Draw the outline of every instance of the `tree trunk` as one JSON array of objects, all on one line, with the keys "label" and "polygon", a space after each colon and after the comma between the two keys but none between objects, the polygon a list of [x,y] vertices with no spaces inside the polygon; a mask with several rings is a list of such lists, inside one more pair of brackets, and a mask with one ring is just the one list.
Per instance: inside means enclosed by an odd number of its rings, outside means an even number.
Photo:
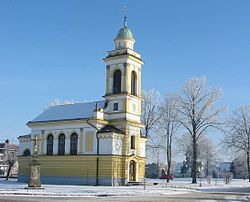
[{"label": "tree trunk", "polygon": [[192,183],[195,184],[197,183],[197,148],[196,137],[195,135],[191,138],[193,138],[193,146],[192,144],[193,148],[193,152],[192,167]]},{"label": "tree trunk", "polygon": [[209,164],[208,166],[209,162],[207,159],[206,166],[206,177],[208,177],[209,173]]},{"label": "tree trunk", "polygon": [[247,153],[247,165],[248,177],[250,183],[250,154],[248,150]]},{"label": "tree trunk", "polygon": [[168,161],[167,174],[166,173],[167,177],[167,183],[169,183],[170,179],[170,173],[171,165],[171,161]]}]

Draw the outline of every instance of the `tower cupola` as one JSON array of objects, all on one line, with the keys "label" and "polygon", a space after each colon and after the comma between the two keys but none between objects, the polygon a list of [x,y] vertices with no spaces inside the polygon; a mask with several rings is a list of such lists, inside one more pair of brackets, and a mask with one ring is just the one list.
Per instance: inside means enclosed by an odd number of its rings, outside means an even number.
[{"label": "tower cupola", "polygon": [[120,29],[115,39],[114,38],[115,43],[115,47],[116,51],[118,49],[129,49],[133,50],[133,48],[135,41],[132,31],[127,27],[127,19],[128,18],[124,17],[124,24],[123,28]]}]

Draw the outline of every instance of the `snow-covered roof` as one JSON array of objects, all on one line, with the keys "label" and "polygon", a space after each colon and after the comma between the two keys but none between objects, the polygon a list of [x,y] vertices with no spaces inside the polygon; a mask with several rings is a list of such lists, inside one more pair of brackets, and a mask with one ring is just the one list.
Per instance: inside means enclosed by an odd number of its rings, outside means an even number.
[{"label": "snow-covered roof", "polygon": [[94,102],[89,102],[70,104],[52,106],[47,109],[34,119],[33,120],[28,122],[28,124],[31,123],[43,122],[58,121],[71,120],[75,120],[91,118],[93,117],[93,113],[96,109],[96,105],[97,103],[99,109],[104,108],[105,104],[105,101],[92,101]]}]

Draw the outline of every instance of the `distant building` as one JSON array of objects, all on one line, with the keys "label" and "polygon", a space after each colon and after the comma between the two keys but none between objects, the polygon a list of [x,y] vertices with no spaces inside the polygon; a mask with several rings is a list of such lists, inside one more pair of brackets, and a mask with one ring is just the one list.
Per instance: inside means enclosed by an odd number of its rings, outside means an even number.
[{"label": "distant building", "polygon": [[13,164],[9,177],[16,177],[18,174],[18,163],[17,159],[18,151],[18,145],[9,143],[9,140],[7,140],[3,143],[0,143],[0,176],[2,177],[6,177],[8,172],[9,166]]}]

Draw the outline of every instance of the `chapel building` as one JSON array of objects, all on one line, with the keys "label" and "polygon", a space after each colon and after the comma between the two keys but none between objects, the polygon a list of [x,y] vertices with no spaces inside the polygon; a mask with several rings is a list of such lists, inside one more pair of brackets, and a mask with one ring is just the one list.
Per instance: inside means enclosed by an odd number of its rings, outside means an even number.
[{"label": "chapel building", "polygon": [[125,16],[123,26],[119,31],[115,39],[115,49],[108,52],[107,56],[103,59],[106,64],[106,92],[102,99],[104,100],[89,102],[51,106],[34,119],[26,124],[32,129],[30,135],[19,136],[19,172],[18,181],[23,182],[28,182],[30,170],[30,157],[33,153],[34,138],[39,137],[39,158],[41,165],[41,182],[49,184],[68,184],[91,185],[125,185],[131,182],[142,182],[144,178],[145,154],[145,145],[147,138],[143,137],[140,132],[143,127],[141,120],[141,68],[143,64],[140,54],[134,51],[134,47],[135,39],[131,31],[127,26],[127,21]]}]

